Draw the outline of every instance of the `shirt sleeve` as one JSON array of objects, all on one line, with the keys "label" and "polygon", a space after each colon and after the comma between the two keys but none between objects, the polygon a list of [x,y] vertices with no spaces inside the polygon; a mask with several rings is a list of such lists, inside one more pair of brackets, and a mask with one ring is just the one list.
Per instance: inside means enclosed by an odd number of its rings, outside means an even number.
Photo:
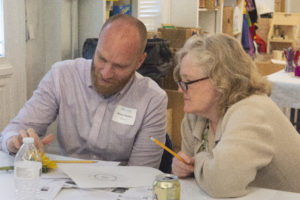
[{"label": "shirt sleeve", "polygon": [[166,135],[165,131],[166,125],[167,96],[164,91],[163,95],[158,95],[154,96],[150,101],[141,127],[136,137],[128,163],[128,165],[133,165],[148,166],[158,168],[160,164],[163,151],[163,149],[154,142],[150,140],[149,136],[152,136],[164,144]]},{"label": "shirt sleeve", "polygon": [[256,105],[249,103],[249,105],[244,105],[230,109],[223,119],[222,126],[222,137],[217,146],[213,149],[211,153],[205,152],[200,152],[195,155],[195,170],[194,172],[196,180],[202,189],[215,198],[236,197],[244,195],[248,193],[248,185],[254,180],[258,170],[267,165],[271,162],[274,153],[273,142],[274,141],[271,124],[267,122],[269,120],[265,110],[256,106]]},{"label": "shirt sleeve", "polygon": [[25,104],[14,119],[8,124],[1,134],[2,135],[1,144],[2,150],[8,152],[6,145],[7,140],[12,136],[19,134],[19,131],[23,129],[26,130],[29,128],[32,128],[41,136],[45,135],[47,129],[50,124],[55,120],[58,113],[58,105],[57,94],[55,85],[56,83],[54,79],[54,69],[52,68],[44,77],[41,81],[36,91],[35,90],[33,95]]}]

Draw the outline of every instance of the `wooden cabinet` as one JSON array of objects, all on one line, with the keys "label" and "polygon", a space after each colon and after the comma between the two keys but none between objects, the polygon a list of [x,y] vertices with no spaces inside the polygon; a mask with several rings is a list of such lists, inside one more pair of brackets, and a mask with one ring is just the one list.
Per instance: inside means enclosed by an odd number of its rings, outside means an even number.
[{"label": "wooden cabinet", "polygon": [[274,50],[282,50],[287,48],[290,47],[296,48],[297,38],[299,34],[300,20],[300,14],[298,13],[287,13],[275,12],[271,23],[270,30],[268,36],[267,52],[270,53]]}]

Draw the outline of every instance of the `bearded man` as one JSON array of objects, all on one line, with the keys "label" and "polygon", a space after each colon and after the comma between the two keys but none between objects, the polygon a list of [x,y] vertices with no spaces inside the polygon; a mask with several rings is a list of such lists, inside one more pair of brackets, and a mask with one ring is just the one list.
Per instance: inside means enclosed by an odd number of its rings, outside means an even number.
[{"label": "bearded man", "polygon": [[110,18],[103,26],[99,35],[97,47],[93,59],[89,60],[78,58],[74,60],[68,60],[55,63],[42,80],[33,95],[16,116],[1,133],[1,149],[9,153],[16,153],[20,147],[23,137],[34,137],[36,146],[43,152],[45,145],[51,143],[54,137],[52,133],[46,136],[47,127],[57,118],[58,122],[57,129],[57,138],[61,154],[68,156],[86,159],[116,161],[125,162],[129,165],[138,165],[158,168],[160,163],[163,150],[157,145],[149,140],[150,135],[161,141],[165,142],[165,134],[167,97],[165,92],[152,80],[143,76],[136,72],[143,62],[146,56],[144,52],[147,41],[147,32],[144,24],[136,18],[126,15],[117,15]]}]

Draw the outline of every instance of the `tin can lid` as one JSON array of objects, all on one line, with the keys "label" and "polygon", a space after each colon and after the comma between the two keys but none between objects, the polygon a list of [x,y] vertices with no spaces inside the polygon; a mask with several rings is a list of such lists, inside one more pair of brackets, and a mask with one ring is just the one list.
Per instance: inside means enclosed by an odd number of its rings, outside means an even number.
[{"label": "tin can lid", "polygon": [[156,176],[155,179],[155,180],[160,181],[165,181],[163,182],[167,181],[171,181],[178,180],[178,177],[176,175],[170,174],[160,174]]}]

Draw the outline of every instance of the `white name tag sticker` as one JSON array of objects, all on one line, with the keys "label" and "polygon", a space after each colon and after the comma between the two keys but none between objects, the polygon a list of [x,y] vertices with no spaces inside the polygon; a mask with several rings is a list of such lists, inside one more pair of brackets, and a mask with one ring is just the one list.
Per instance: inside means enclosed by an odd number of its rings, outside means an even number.
[{"label": "white name tag sticker", "polygon": [[135,121],[136,117],[136,114],[137,110],[132,108],[129,108],[124,106],[118,105],[115,110],[113,115],[112,120],[116,122],[128,125],[133,125]]}]

